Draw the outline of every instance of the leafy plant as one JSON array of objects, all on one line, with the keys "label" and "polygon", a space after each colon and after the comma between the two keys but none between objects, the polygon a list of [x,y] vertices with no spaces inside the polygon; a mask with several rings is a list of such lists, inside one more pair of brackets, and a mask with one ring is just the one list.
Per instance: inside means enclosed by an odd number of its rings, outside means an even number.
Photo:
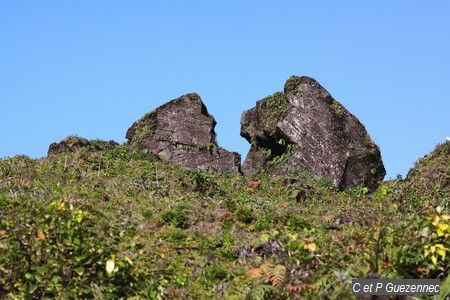
[{"label": "leafy plant", "polygon": [[49,203],[46,208],[37,207],[13,219],[1,219],[2,242],[0,247],[2,256],[0,266],[3,289],[9,293],[20,295],[24,297],[53,297],[59,295],[75,295],[82,297],[89,295],[90,285],[94,281],[102,285],[103,293],[111,295],[126,295],[135,280],[129,271],[132,266],[131,260],[125,255],[120,255],[116,258],[114,254],[117,250],[101,242],[94,230],[90,229],[90,213],[61,200]]},{"label": "leafy plant", "polygon": [[282,265],[274,265],[270,262],[266,262],[259,267],[251,269],[248,272],[249,277],[252,279],[259,279],[265,282],[271,283],[273,287],[280,288],[284,286],[286,279],[286,267]]},{"label": "leafy plant", "polygon": [[[286,282],[287,271],[285,265],[275,265],[270,262],[267,262],[258,267],[250,269],[247,274],[256,284],[251,290],[247,297],[250,299],[270,299],[279,298],[281,295],[281,291],[284,287]],[[271,287],[268,285],[269,283]]]},{"label": "leafy plant", "polygon": [[434,213],[427,217],[428,223],[422,233],[427,242],[424,247],[424,257],[428,259],[431,264],[428,264],[430,271],[435,272],[440,271],[445,273],[448,269],[449,258],[447,254],[450,254],[450,215],[443,212],[442,207],[437,207]]},{"label": "leafy plant", "polygon": [[180,205],[181,206],[178,206],[174,209],[170,209],[164,212],[161,216],[162,222],[165,224],[171,225],[178,228],[187,228],[188,226],[188,220],[187,216],[186,209],[184,206]]}]

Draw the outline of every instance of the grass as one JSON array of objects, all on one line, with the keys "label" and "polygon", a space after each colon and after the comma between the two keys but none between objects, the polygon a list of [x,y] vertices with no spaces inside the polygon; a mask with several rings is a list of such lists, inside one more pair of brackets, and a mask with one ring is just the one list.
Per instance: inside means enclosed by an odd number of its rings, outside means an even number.
[{"label": "grass", "polygon": [[443,205],[442,199],[447,199],[448,201],[450,186],[450,142],[447,142],[440,145],[436,146],[434,150],[429,154],[417,161],[415,167],[407,174],[407,184],[405,184],[405,190],[410,193],[414,193],[416,197],[433,199],[434,205]]},{"label": "grass", "polygon": [[0,298],[131,298],[137,299],[212,298],[240,299],[351,298],[350,279],[371,276],[394,278],[444,278],[449,269],[449,258],[436,255],[436,263],[424,254],[425,246],[441,243],[449,247],[448,238],[432,233],[438,229],[433,223],[438,215],[443,223],[449,208],[447,194],[442,196],[440,204],[446,203],[438,213],[432,202],[422,198],[413,208],[405,206],[405,199],[416,198],[414,191],[402,189],[406,182],[399,180],[386,183],[373,193],[362,187],[342,192],[336,191],[328,181],[297,173],[275,176],[261,174],[250,178],[235,174],[217,176],[183,169],[158,160],[150,160],[143,154],[128,146],[119,146],[112,150],[93,152],[82,150],[37,160],[19,156],[0,161]]}]

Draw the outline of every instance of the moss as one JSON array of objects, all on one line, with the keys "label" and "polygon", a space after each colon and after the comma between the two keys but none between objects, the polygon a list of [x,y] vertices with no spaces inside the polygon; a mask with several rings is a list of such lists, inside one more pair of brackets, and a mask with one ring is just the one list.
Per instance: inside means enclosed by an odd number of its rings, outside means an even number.
[{"label": "moss", "polygon": [[256,109],[258,114],[258,118],[261,124],[268,123],[267,126],[270,127],[275,127],[278,122],[283,118],[284,114],[289,110],[290,104],[287,99],[282,92],[277,92],[269,96],[260,100],[256,104]]},{"label": "moss", "polygon": [[198,146],[198,149],[202,151],[207,151],[212,153],[214,151],[218,151],[220,149],[218,145],[211,143],[207,144],[206,144]]},{"label": "moss", "polygon": [[80,137],[76,135],[70,135],[63,140],[67,145],[72,146],[78,144],[87,144],[88,142],[88,140],[82,137]]},{"label": "moss", "polygon": [[342,104],[335,100],[332,100],[331,107],[334,115],[335,115],[341,120],[347,115],[347,111]]},{"label": "moss", "polygon": [[300,83],[301,81],[301,77],[296,76],[292,75],[286,82],[284,88],[285,92],[290,91],[294,91]]}]

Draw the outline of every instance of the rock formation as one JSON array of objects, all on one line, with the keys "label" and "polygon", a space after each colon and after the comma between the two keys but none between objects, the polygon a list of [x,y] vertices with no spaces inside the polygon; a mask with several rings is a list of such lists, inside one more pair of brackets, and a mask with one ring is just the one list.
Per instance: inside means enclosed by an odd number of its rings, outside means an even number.
[{"label": "rock formation", "polygon": [[241,135],[251,144],[251,148],[243,164],[242,169],[245,174],[250,174],[265,170],[270,172],[281,173],[301,169],[308,171],[316,176],[329,178],[335,187],[342,189],[359,186],[376,187],[385,175],[385,171],[379,149],[372,141],[361,123],[338,102],[314,79],[305,76],[299,77],[293,76],[285,83],[284,92],[279,92],[257,102],[256,107],[244,112],[241,119]]},{"label": "rock formation", "polygon": [[110,150],[119,145],[117,142],[113,141],[93,140],[89,140],[81,137],[75,136],[69,136],[64,139],[58,143],[53,143],[49,146],[48,155],[49,156],[55,155],[59,153],[68,152],[73,152],[77,151],[81,149],[86,149],[89,151],[97,151]]},{"label": "rock formation", "polygon": [[156,155],[162,159],[190,169],[197,169],[203,171],[210,171],[218,173],[240,172],[240,154],[233,152],[229,152],[218,146],[214,129],[216,124],[215,120],[208,112],[200,97],[196,93],[191,93],[169,102],[161,106],[152,112],[147,114],[133,124],[128,130],[126,136],[129,144],[134,145],[142,149],[146,149],[152,154]]}]

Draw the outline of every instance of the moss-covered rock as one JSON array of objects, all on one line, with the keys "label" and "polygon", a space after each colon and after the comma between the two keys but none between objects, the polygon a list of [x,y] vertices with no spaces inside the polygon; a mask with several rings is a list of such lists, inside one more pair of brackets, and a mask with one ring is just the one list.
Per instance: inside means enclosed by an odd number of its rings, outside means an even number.
[{"label": "moss-covered rock", "polygon": [[217,144],[214,128],[216,124],[215,120],[208,112],[199,95],[194,93],[190,93],[173,100],[159,107],[152,112],[145,115],[131,126],[128,130],[126,136],[129,144],[148,151],[151,155],[155,155],[164,160],[169,161],[186,168],[221,173],[236,172],[240,172],[240,156],[238,153],[226,151]]},{"label": "moss-covered rock", "polygon": [[57,143],[53,143],[49,146],[48,155],[49,156],[55,155],[59,153],[69,152],[73,152],[77,151],[81,149],[85,149],[88,151],[99,151],[110,150],[114,148],[119,145],[117,142],[110,140],[111,141],[97,140],[90,140],[76,136],[72,135],[67,137],[61,141]]},{"label": "moss-covered rock", "polygon": [[304,169],[317,176],[331,179],[335,187],[342,189],[350,187],[363,186],[375,188],[383,178],[385,173],[379,149],[372,141],[362,124],[337,101],[314,79],[304,76],[291,76],[285,83],[284,92],[278,92],[257,102],[255,107],[243,113],[241,120],[241,135],[251,143],[251,149],[243,165],[243,172],[251,174],[264,170],[277,173]]}]

